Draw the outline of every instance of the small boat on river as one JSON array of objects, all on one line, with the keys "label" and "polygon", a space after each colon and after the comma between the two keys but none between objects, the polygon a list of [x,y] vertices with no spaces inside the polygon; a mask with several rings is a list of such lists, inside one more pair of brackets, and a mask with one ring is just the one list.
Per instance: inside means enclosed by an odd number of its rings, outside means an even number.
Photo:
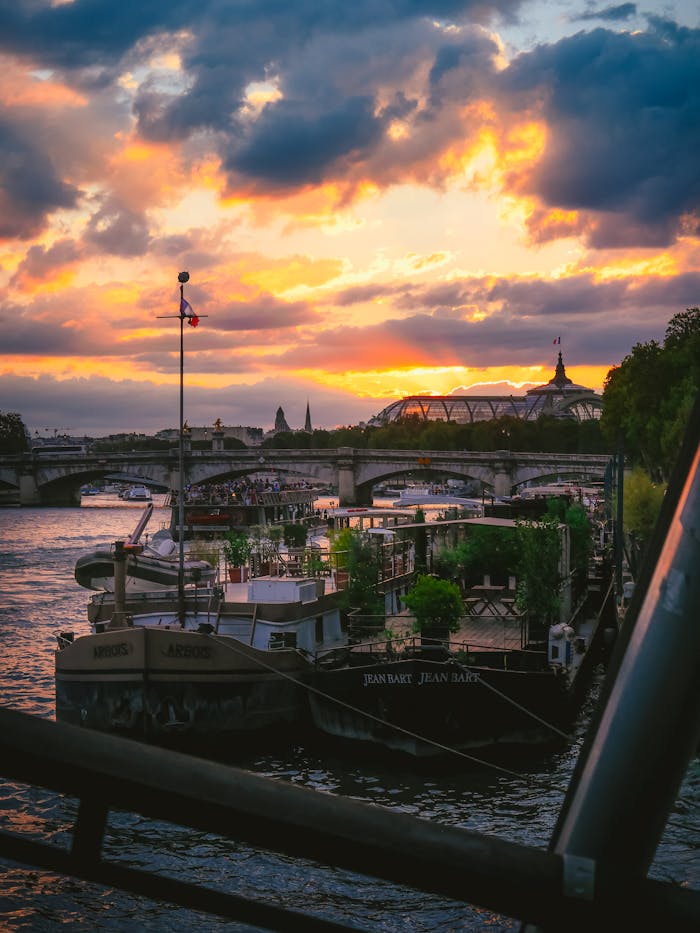
[{"label": "small boat on river", "polygon": [[152,496],[150,490],[145,485],[139,484],[130,487],[123,498],[128,502],[147,502],[152,500]]},{"label": "small boat on river", "polygon": [[[171,589],[178,586],[179,564],[179,548],[167,531],[163,530],[156,533],[148,544],[135,549],[152,513],[154,504],[148,503],[134,531],[126,542],[131,546],[127,563],[125,588],[127,592],[138,592]],[[79,585],[88,589],[112,592],[114,588],[114,549],[106,544],[79,557],[75,566],[75,579]],[[207,561],[194,558],[186,558],[183,567],[185,584],[206,586],[212,584],[216,577],[216,568]]]}]

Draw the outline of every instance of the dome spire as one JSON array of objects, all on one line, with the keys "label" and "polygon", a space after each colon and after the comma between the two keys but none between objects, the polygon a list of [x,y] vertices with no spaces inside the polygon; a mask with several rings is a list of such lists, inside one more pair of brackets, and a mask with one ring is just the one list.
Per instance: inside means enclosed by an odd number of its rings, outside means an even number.
[{"label": "dome spire", "polygon": [[573,385],[572,380],[567,377],[561,351],[561,349],[558,354],[558,358],[553,379],[551,379],[549,384],[553,384],[561,388],[562,388],[566,385]]}]

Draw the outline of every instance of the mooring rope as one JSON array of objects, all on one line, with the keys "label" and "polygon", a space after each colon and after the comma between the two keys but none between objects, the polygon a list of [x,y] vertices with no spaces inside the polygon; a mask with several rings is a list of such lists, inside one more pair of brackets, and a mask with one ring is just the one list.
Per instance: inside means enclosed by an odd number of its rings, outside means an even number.
[{"label": "mooring rope", "polygon": [[[514,777],[544,787],[549,790],[555,789],[564,793],[566,788],[554,785],[504,767],[436,741],[395,724],[335,697],[267,663],[260,658],[252,656],[241,649],[222,641],[222,636],[212,636],[211,637],[245,656],[270,672],[283,677],[304,689],[381,725],[392,729],[418,741],[447,753],[479,765],[488,767],[510,777]],[[230,636],[232,643],[237,640]]]}]

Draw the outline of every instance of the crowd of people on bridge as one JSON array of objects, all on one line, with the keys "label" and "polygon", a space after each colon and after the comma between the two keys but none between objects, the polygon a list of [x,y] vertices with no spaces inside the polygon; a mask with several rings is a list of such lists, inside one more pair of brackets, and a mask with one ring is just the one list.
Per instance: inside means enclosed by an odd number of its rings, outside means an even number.
[{"label": "crowd of people on bridge", "polygon": [[191,484],[185,487],[185,502],[192,504],[202,503],[223,505],[232,503],[248,505],[255,505],[260,502],[264,494],[293,490],[313,489],[305,480],[294,482],[285,482],[276,477],[272,478],[268,477],[252,479],[247,477],[243,477],[231,481],[207,484]]}]

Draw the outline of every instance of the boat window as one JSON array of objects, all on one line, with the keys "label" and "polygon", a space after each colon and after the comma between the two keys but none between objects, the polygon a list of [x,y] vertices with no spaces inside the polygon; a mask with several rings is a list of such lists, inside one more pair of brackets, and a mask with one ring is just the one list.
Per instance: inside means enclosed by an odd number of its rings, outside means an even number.
[{"label": "boat window", "polygon": [[324,634],[323,629],[323,616],[317,616],[315,622],[315,639],[318,644],[323,641]]}]

